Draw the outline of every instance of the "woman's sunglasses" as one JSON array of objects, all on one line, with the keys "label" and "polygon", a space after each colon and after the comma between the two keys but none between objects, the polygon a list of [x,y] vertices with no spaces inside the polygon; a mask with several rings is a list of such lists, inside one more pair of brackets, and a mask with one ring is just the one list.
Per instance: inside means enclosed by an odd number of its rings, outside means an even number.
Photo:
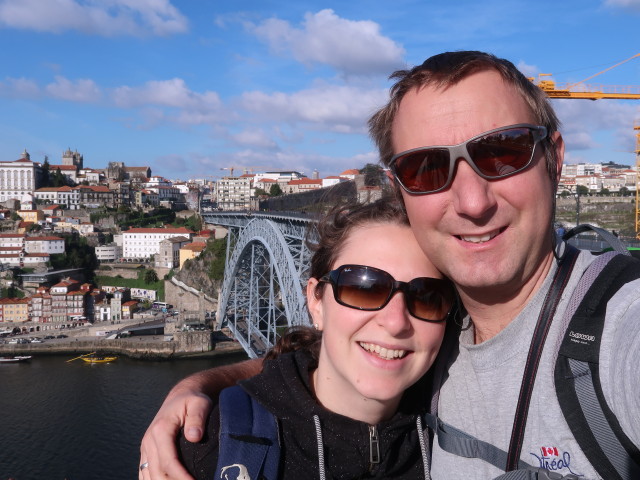
[{"label": "woman's sunglasses", "polygon": [[543,126],[538,126],[527,124],[517,124],[488,131],[457,145],[451,146],[433,146],[416,148],[402,152],[394,156],[390,162],[390,169],[404,190],[413,194],[426,194],[438,192],[447,188],[452,182],[457,160],[463,158],[480,177],[489,180],[501,179],[519,172],[528,167],[533,159],[536,145],[547,136],[547,129]]},{"label": "woman's sunglasses", "polygon": [[344,306],[356,309],[370,311],[381,310],[386,306],[397,291],[403,291],[407,308],[410,314],[418,319],[429,322],[441,322],[446,320],[455,300],[455,294],[453,286],[449,280],[424,277],[416,278],[408,282],[397,281],[388,273],[380,269],[368,266],[356,265],[343,265],[320,278],[318,282],[325,282],[331,284],[336,302]]}]

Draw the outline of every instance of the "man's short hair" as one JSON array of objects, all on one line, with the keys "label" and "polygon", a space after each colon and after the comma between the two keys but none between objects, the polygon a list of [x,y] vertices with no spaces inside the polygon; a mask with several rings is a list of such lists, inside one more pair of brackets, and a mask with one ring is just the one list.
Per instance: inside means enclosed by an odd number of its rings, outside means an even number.
[{"label": "man's short hair", "polygon": [[455,84],[473,74],[481,71],[492,70],[496,71],[521,94],[533,113],[535,123],[546,127],[548,135],[542,143],[545,153],[546,166],[555,189],[557,181],[557,159],[552,137],[559,128],[559,121],[545,93],[524,75],[509,61],[484,52],[476,51],[456,51],[443,53],[430,57],[421,65],[408,70],[398,70],[388,78],[398,80],[391,88],[389,102],[369,119],[369,131],[379,150],[380,160],[386,167],[395,153],[392,138],[392,126],[401,101],[407,92],[427,86],[433,86],[437,88],[446,88]]}]

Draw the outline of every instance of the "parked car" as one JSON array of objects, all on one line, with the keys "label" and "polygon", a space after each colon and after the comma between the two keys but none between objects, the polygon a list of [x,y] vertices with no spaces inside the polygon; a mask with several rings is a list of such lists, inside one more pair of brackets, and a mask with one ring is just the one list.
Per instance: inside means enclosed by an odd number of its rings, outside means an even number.
[{"label": "parked car", "polygon": [[43,340],[39,338],[33,338],[31,341],[31,343],[43,343]]},{"label": "parked car", "polygon": [[55,337],[57,338],[68,338],[68,336],[64,334],[60,334]]},{"label": "parked car", "polygon": [[44,340],[54,339],[57,338],[53,335],[46,335],[44,338]]}]

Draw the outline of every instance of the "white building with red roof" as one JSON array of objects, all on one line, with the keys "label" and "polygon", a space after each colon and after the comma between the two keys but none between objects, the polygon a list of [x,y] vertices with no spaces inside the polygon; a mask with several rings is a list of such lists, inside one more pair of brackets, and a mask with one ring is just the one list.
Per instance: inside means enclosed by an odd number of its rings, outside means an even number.
[{"label": "white building with red roof", "polygon": [[178,228],[133,228],[123,232],[122,236],[123,240],[123,257],[129,259],[147,259],[153,255],[158,254],[160,247],[160,242],[166,239],[180,236],[184,236],[190,239],[194,232],[184,227]]}]

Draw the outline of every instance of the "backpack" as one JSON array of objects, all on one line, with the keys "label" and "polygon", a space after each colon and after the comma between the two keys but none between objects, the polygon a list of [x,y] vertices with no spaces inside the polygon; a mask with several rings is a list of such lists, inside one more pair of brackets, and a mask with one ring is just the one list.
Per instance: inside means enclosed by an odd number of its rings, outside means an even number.
[{"label": "backpack", "polygon": [[[607,303],[624,284],[640,278],[640,261],[631,257],[629,253],[613,235],[600,229],[586,225],[582,225],[562,235],[565,241],[576,234],[591,229],[600,234],[614,247],[615,252],[606,253],[595,259],[584,273],[570,299],[564,319],[566,328],[563,340],[559,348],[554,375],[554,380],[559,403],[568,425],[575,439],[596,471],[605,479],[623,480],[640,478],[640,452],[623,431],[615,416],[606,403],[600,382],[599,371],[600,340],[603,330]],[[435,415],[427,414],[426,423],[437,434],[439,446],[447,452],[470,458],[480,458],[503,470],[508,462],[507,452],[471,436],[439,420]],[[496,480],[508,480],[579,479],[575,474],[564,475],[531,466],[524,461],[518,460],[516,469],[499,476]],[[564,250],[574,248],[564,244]]]},{"label": "backpack", "polygon": [[238,385],[222,390],[219,399],[220,425],[218,462],[216,468],[216,479],[229,480],[277,480],[280,462],[280,450],[277,421],[274,415],[268,411],[258,402],[250,396]]}]

